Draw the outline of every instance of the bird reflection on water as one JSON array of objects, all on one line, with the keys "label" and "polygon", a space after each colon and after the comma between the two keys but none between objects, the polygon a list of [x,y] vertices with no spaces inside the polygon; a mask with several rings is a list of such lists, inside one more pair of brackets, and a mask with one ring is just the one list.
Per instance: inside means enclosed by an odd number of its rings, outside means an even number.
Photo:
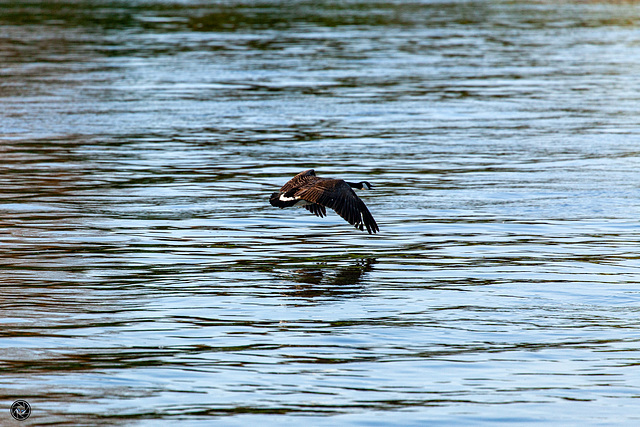
[{"label": "bird reflection on water", "polygon": [[340,298],[355,297],[361,295],[366,289],[363,283],[368,272],[371,272],[377,259],[369,257],[357,259],[349,264],[342,266],[336,267],[327,263],[319,263],[315,266],[296,269],[283,274],[287,280],[293,281],[297,283],[294,288],[283,293],[289,297],[311,298],[319,297]]}]

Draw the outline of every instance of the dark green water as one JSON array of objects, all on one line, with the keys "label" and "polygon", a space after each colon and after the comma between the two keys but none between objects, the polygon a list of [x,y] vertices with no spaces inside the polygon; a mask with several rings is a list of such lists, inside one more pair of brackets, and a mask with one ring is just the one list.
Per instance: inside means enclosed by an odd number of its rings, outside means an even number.
[{"label": "dark green water", "polygon": [[[640,388],[640,224],[640,5],[633,2],[515,2],[509,1],[315,2],[0,1],[0,407],[0,424],[10,424],[9,405],[20,397],[30,402],[34,413],[25,425],[389,425],[638,425]],[[356,230],[334,214],[320,220],[302,209],[284,211],[270,207],[267,197],[297,172],[313,167],[319,175],[370,181],[376,190],[360,193],[382,229],[375,237]]]}]

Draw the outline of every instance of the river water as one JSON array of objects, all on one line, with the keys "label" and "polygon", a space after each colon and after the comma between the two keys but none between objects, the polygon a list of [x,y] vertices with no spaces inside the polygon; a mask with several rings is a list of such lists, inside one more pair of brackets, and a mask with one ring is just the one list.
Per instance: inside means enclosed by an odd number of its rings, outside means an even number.
[{"label": "river water", "polygon": [[[0,1],[0,368],[1,424],[10,424],[9,404],[20,397],[32,405],[31,425],[309,425],[638,425],[640,421],[640,226],[640,5],[634,2],[395,1],[77,1],[35,2]],[[332,212],[322,220],[303,210],[271,208],[267,197],[295,174],[310,167],[322,176],[371,181],[375,189],[359,192],[381,228],[377,236],[359,232]]]}]

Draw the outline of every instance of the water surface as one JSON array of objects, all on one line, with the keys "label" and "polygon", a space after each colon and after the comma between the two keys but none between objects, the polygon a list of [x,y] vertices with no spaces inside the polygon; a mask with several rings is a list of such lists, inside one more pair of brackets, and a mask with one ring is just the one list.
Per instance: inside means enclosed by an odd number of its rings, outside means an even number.
[{"label": "water surface", "polygon": [[[0,271],[2,323],[0,334],[0,389],[4,408],[20,397],[32,403],[31,425],[250,425],[494,425],[498,424],[637,425],[640,390],[639,243],[640,185],[639,5],[633,2],[426,1],[422,2],[240,2],[78,1],[52,2],[0,1]],[[378,236],[359,232],[333,213],[321,220],[302,210],[278,210],[268,204],[268,196],[298,171],[314,167],[319,175],[371,181],[377,188],[360,194],[381,227]]]}]

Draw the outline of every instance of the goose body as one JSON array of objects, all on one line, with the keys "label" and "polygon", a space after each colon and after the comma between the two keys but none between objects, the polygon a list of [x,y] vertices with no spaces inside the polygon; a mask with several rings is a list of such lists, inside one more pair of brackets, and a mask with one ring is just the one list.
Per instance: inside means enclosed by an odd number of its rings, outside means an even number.
[{"label": "goose body", "polygon": [[274,192],[270,198],[270,204],[275,207],[283,208],[290,207],[304,207],[312,213],[320,217],[326,216],[326,208],[332,209],[345,220],[360,230],[366,229],[369,234],[378,232],[379,228],[370,212],[364,203],[352,189],[372,189],[371,184],[365,181],[358,183],[353,183],[338,179],[316,177],[314,169],[309,169],[298,174],[284,185],[278,192]]}]

